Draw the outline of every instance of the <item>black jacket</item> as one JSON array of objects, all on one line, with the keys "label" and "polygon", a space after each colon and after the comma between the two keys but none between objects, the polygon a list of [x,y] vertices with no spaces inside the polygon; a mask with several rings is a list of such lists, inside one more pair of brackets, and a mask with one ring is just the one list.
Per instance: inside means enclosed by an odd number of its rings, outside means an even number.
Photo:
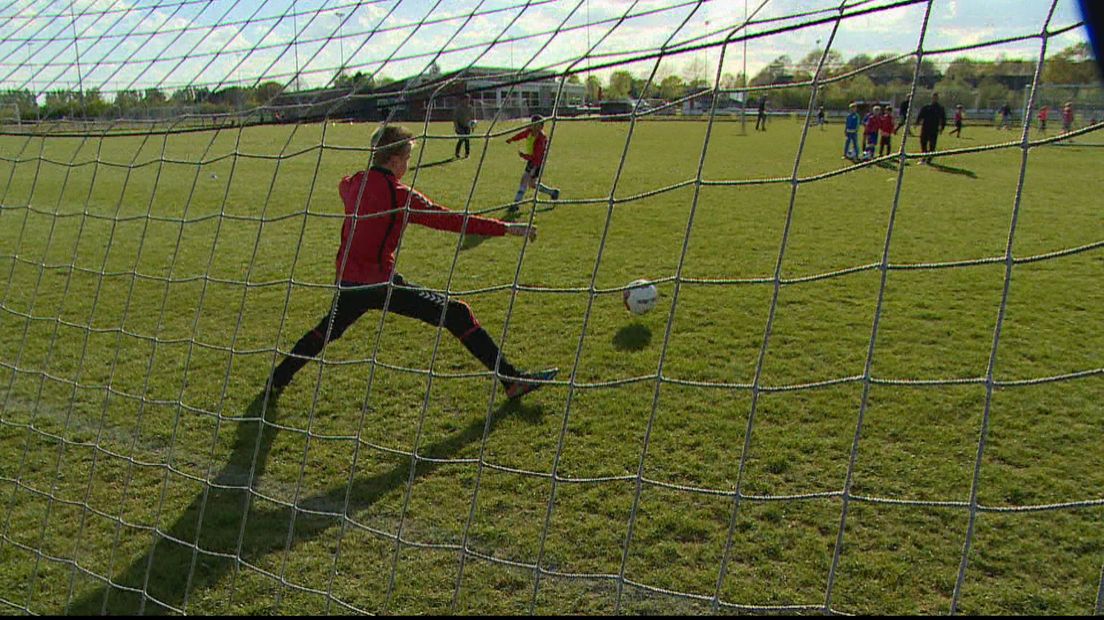
[{"label": "black jacket", "polygon": [[938,103],[929,103],[921,108],[917,116],[917,123],[921,125],[921,131],[926,134],[940,132],[946,127],[946,112],[943,106]]}]

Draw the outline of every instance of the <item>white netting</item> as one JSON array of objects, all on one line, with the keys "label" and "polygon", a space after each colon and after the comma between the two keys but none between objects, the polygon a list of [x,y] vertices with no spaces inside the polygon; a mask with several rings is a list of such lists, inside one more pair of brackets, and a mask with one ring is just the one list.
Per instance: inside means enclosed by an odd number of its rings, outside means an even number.
[{"label": "white netting", "polygon": [[[7,269],[0,305],[0,492],[4,496],[0,601],[14,613],[471,612],[687,612],[1096,611],[1104,605],[1104,496],[1089,439],[1102,425],[1099,282],[1104,239],[1098,212],[1018,242],[1025,203],[1064,211],[1066,182],[1034,178],[1037,152],[1072,158],[1036,165],[1053,175],[1100,156],[1087,148],[1104,123],[1088,120],[1091,86],[1043,84],[1048,60],[1080,27],[1070,8],[1055,0],[1029,21],[960,36],[956,2],[855,0],[796,7],[789,3],[536,1],[406,2],[112,2],[13,2],[0,9],[0,163],[0,260]],[[360,344],[329,345],[277,404],[260,387],[301,333],[329,307],[338,212],[334,181],[369,164],[368,132],[380,122],[405,124],[420,141],[405,182],[466,213],[508,217],[543,227],[539,247],[525,240],[485,253],[479,238],[404,239],[397,256],[438,293],[470,300],[513,362],[547,352],[564,370],[528,410],[505,404],[491,372],[475,372],[444,332],[369,313],[357,323]],[[891,104],[927,97],[932,61],[1026,50],[1032,74],[973,82],[971,114],[992,125],[992,101],[1012,101],[1018,135],[992,132],[975,144],[943,140],[932,167],[922,168],[910,125],[889,155],[839,166],[837,145],[820,150],[817,108],[888,66],[908,67]],[[975,162],[993,191],[964,197],[1000,235],[1000,244],[943,252],[961,240],[900,233],[900,219],[942,186],[932,169],[976,180]],[[565,189],[564,198],[511,201],[517,161],[493,154],[530,113],[546,116],[550,170]],[[620,360],[651,343],[648,328],[623,327],[606,346],[609,306],[641,268],[666,291],[650,360]],[[919,425],[946,426],[955,450],[901,470],[869,443],[909,444],[908,425],[867,439],[869,418],[895,409]],[[772,131],[790,131],[784,159],[750,153],[742,168],[717,161],[716,151],[760,135],[732,122],[757,114],[752,101],[799,96],[800,107],[770,110]],[[843,231],[826,226],[852,190],[883,168],[893,173],[875,192],[880,217]],[[898,312],[936,326],[958,306],[988,300],[983,330],[903,336]],[[879,372],[932,341],[985,353],[984,368],[940,360]],[[461,170],[451,115],[464,93],[476,98],[475,162]],[[891,282],[911,276],[945,282],[954,292],[902,309]],[[778,224],[740,245],[714,233],[728,217],[753,228],[757,204],[774,205]],[[764,84],[746,69],[792,44],[815,49],[806,62],[784,65]],[[888,53],[848,67],[833,55],[862,35],[888,47]],[[946,487],[922,467],[965,454],[966,476]],[[834,452],[816,443],[821,421],[805,411],[846,419]],[[836,240],[828,261],[809,257],[810,229]],[[588,241],[549,262],[532,256],[572,235]],[[818,297],[862,320],[819,324]],[[892,554],[931,569],[938,577],[893,575]],[[839,332],[859,333],[857,355],[822,348]],[[755,315],[726,315],[736,295],[760,301]],[[701,257],[731,254],[757,268],[720,268]],[[1021,428],[1028,414],[1056,417],[1059,430]],[[1031,126],[1043,101],[1054,107],[1048,136]],[[876,256],[850,251],[849,237],[876,239]],[[1078,104],[1077,123],[1064,128],[1059,101]],[[736,349],[750,353],[741,373],[722,365]],[[1019,486],[997,480],[1008,473],[1047,477]],[[1070,567],[1047,582],[1055,549]],[[1011,413],[995,436],[993,410],[1001,403]],[[1051,550],[1015,540],[1051,533]],[[1007,338],[1023,361],[1003,369]],[[779,354],[809,372],[777,372]],[[777,428],[809,433],[794,448]],[[1048,584],[1021,597],[1015,592],[1033,579]],[[632,69],[628,91],[619,92],[617,73]],[[608,80],[602,103],[588,80]],[[1024,274],[1030,306],[1014,295]],[[1059,330],[1035,342],[1031,326]],[[1010,308],[1023,323],[1006,336]],[[666,251],[648,245],[654,236],[673,242]],[[664,220],[653,206],[679,211]],[[871,86],[868,104],[886,98]]]}]

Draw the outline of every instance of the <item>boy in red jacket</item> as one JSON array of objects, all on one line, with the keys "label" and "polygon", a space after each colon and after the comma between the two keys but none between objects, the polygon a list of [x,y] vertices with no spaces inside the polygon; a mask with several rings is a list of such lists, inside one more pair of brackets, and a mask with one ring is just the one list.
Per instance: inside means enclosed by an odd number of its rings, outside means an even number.
[{"label": "boy in red jacket", "polygon": [[871,112],[864,120],[864,159],[874,159],[877,148],[879,132],[882,125],[880,106],[874,106]]},{"label": "boy in red jacket", "polygon": [[880,141],[879,156],[889,155],[891,152],[891,141],[895,130],[893,114],[892,110],[890,106],[886,106],[882,111],[880,119]]},{"label": "boy in red jacket", "polygon": [[384,309],[389,287],[391,291],[387,311],[419,320],[434,326],[443,324],[487,369],[498,374],[509,398],[514,399],[537,388],[554,377],[559,369],[551,369],[530,374],[522,373],[509,363],[489,334],[480,325],[468,304],[418,286],[394,272],[395,251],[408,222],[440,230],[488,236],[516,235],[536,239],[536,227],[450,211],[400,182],[407,170],[412,147],[413,134],[404,127],[389,125],[377,131],[373,138],[374,152],[370,169],[342,179],[338,187],[346,209],[336,261],[337,280],[340,284],[330,311],[313,329],[300,338],[289,354],[274,370],[270,379],[271,389],[277,393],[284,389],[298,370],[319,354],[328,342],[338,338],[366,311]]},{"label": "boy in red jacket", "polygon": [[[529,188],[548,194],[552,200],[558,200],[560,191],[537,181],[545,158],[547,146],[547,137],[543,132],[543,118],[535,114],[531,119],[532,123],[529,128],[507,139],[508,144],[519,140],[526,139],[526,148],[519,152],[519,156],[526,160],[527,164],[522,176],[514,202],[519,203],[524,197]],[[509,206],[510,213],[518,211],[518,204]]]}]

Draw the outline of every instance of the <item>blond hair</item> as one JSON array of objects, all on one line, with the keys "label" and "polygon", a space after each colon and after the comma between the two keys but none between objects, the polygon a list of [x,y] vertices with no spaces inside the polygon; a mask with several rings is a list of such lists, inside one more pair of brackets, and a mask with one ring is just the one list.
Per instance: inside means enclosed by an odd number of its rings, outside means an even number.
[{"label": "blond hair", "polygon": [[410,129],[397,125],[385,125],[374,132],[371,139],[371,145],[375,150],[372,157],[372,164],[378,166],[385,166],[393,156],[404,156],[410,152],[414,136]]}]

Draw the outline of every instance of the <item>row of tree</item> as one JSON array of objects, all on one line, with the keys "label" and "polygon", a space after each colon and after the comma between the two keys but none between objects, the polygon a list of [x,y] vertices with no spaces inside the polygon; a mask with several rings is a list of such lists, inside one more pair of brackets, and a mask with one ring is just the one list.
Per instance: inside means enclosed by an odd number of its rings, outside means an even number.
[{"label": "row of tree", "polygon": [[[824,58],[821,79],[841,78],[825,85],[820,92],[820,104],[841,110],[852,100],[899,100],[911,87],[916,62],[910,57],[860,54],[846,60],[836,51],[812,50],[796,63],[788,56],[779,56],[748,80],[743,74],[724,73],[719,81],[721,89],[735,90],[748,87],[783,86],[763,91],[773,108],[800,108],[808,105],[809,87],[785,88],[786,84],[809,82]],[[286,89],[280,82],[268,81],[252,86],[232,86],[213,90],[206,87],[185,87],[168,94],[157,88],[121,90],[109,101],[98,88],[79,91],[60,89],[47,92],[41,100],[27,89],[0,91],[0,103],[8,116],[14,108],[22,118],[94,118],[160,116],[184,110],[207,115],[267,105]],[[922,60],[918,82],[922,89],[939,89],[946,103],[962,103],[971,108],[993,108],[1018,102],[1035,76],[1035,62],[1026,60],[983,61],[960,56],[941,68],[929,59]],[[711,89],[712,77],[708,64],[701,57],[691,60],[679,75],[671,71],[659,72],[651,82],[626,70],[613,71],[605,83],[592,73],[585,80],[588,101],[652,98],[671,100]],[[1094,83],[1097,72],[1087,42],[1064,49],[1046,60],[1041,80],[1048,85],[1072,85]],[[353,88],[365,92],[395,81],[358,72],[352,75],[342,72],[331,81],[335,88]],[[571,82],[584,83],[578,76],[571,76]],[[752,92],[751,103],[759,98]]]},{"label": "row of tree", "polygon": [[[81,91],[57,89],[46,92],[40,101],[29,89],[12,89],[0,92],[0,103],[7,117],[17,110],[23,120],[69,118],[113,118],[158,117],[184,112],[203,114],[220,114],[272,104],[276,97],[287,90],[283,84],[275,81],[266,81],[253,86],[232,86],[216,89],[205,87],[190,86],[178,89],[169,94],[159,88],[129,89],[117,91],[112,99],[106,98],[100,89],[93,88]],[[377,79],[358,71],[354,74],[339,73],[334,78],[332,87],[342,89],[356,88],[361,93],[394,81],[385,77]]]},{"label": "row of tree", "polygon": [[120,90],[109,101],[100,90],[95,88],[79,91],[58,89],[46,92],[40,105],[32,92],[27,89],[0,91],[0,102],[10,113],[15,108],[23,119],[137,117],[160,111],[183,110],[212,114],[264,104],[284,90],[280,83],[269,81],[250,88],[236,86],[215,90],[204,87],[184,87],[167,96],[161,89],[156,88]]},{"label": "row of tree", "polygon": [[[846,60],[836,51],[814,50],[795,63],[788,55],[778,56],[750,79],[741,74],[724,73],[721,77],[719,87],[729,90],[810,82],[824,58],[821,80],[838,79],[821,88],[820,102],[829,107],[845,108],[849,101],[891,100],[899,99],[910,90],[916,65],[914,58],[887,54],[874,55],[860,54]],[[944,101],[959,102],[970,107],[994,107],[1019,101],[1025,88],[1034,81],[1035,61],[1010,59],[986,61],[960,57],[941,67],[930,59],[921,60],[917,84],[923,89],[937,89],[944,93]],[[701,58],[691,61],[681,75],[659,73],[650,85],[646,79],[626,71],[614,71],[605,85],[592,75],[587,80],[588,99],[654,98],[672,100],[710,88],[712,84],[705,62]],[[1083,85],[1097,82],[1097,70],[1087,43],[1079,43],[1049,57],[1043,67],[1042,84],[1049,86]],[[804,107],[808,104],[809,92],[807,86],[763,91],[774,107]],[[758,97],[752,92],[751,101]]]}]

